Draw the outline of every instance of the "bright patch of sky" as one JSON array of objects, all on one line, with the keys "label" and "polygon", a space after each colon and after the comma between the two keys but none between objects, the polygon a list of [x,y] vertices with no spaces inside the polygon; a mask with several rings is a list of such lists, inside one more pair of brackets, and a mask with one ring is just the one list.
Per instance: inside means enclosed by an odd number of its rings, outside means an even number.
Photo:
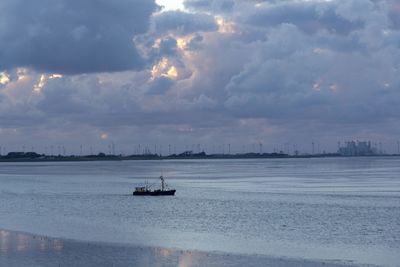
[{"label": "bright patch of sky", "polygon": [[164,10],[176,10],[178,9],[183,10],[184,8],[183,4],[183,0],[156,0],[157,4],[164,6]]}]

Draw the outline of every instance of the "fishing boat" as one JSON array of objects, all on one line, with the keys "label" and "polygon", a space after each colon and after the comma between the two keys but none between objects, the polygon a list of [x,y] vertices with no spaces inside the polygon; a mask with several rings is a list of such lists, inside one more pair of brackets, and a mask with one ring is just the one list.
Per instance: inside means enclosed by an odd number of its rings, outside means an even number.
[{"label": "fishing boat", "polygon": [[148,187],[150,186],[135,187],[135,192],[134,190],[133,195],[142,196],[163,196],[174,195],[176,191],[175,189],[169,189],[166,184],[163,176],[161,174],[160,178],[161,182],[161,189],[152,190]]}]

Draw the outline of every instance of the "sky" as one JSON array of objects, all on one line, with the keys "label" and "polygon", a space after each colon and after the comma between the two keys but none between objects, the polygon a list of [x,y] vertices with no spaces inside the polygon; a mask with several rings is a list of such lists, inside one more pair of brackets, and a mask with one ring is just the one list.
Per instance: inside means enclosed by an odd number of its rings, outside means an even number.
[{"label": "sky", "polygon": [[396,0],[196,0],[173,1],[163,0],[36,0],[1,0],[0,5],[0,145],[2,154],[10,151],[63,152],[67,154],[109,152],[114,145],[116,153],[141,153],[145,149],[162,153],[204,150],[209,153],[232,152],[270,152],[277,151],[310,153],[314,142],[314,152],[336,152],[339,143],[351,140],[368,140],[381,145],[386,152],[397,152],[397,142],[400,137],[400,2]]}]

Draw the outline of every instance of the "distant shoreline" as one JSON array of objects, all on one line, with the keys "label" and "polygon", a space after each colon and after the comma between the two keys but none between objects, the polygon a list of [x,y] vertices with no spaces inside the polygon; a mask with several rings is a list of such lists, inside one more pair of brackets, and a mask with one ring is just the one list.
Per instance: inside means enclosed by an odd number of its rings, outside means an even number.
[{"label": "distant shoreline", "polygon": [[286,267],[303,266],[316,267],[320,266],[329,267],[361,266],[345,262],[317,260],[296,259],[281,257],[274,257],[259,255],[236,254],[220,252],[205,252],[193,250],[187,250],[140,246],[125,244],[120,244],[73,240],[61,238],[54,238],[33,234],[15,231],[3,230],[0,229],[0,266],[78,266],[137,266],[141,267],[154,266],[253,266],[265,266]]},{"label": "distant shoreline", "polygon": [[264,154],[257,153],[235,154],[212,154],[208,155],[204,153],[185,155],[174,155],[164,156],[152,154],[146,155],[131,155],[127,156],[119,155],[104,155],[106,154],[78,156],[76,155],[65,156],[59,155],[55,156],[39,154],[29,152],[25,153],[21,152],[13,152],[18,154],[14,156],[0,156],[0,162],[74,162],[97,161],[123,161],[146,160],[195,160],[193,159],[208,160],[213,159],[217,160],[222,159],[285,159],[318,158],[343,158],[366,157],[400,157],[400,154],[390,154],[368,155],[345,156],[336,153],[296,155],[292,155],[281,153],[262,153]]}]

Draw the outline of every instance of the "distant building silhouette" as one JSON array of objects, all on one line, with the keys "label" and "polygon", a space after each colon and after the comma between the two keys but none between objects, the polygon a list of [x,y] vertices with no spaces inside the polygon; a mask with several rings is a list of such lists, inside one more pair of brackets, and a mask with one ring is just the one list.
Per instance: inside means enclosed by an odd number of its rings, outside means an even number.
[{"label": "distant building silhouette", "polygon": [[378,153],[376,149],[371,146],[371,142],[369,141],[360,141],[356,140],[358,141],[351,141],[345,142],[344,146],[339,147],[338,152],[340,154],[344,156],[366,156],[377,155]]}]

